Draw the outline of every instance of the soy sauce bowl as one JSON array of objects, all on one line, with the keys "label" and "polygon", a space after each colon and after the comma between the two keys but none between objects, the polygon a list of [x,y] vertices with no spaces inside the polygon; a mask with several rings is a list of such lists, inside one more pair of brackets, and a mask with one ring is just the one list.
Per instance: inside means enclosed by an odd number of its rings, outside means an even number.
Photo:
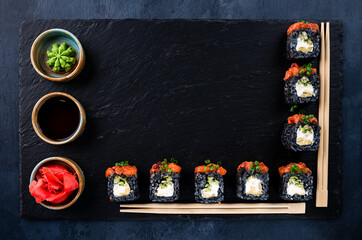
[{"label": "soy sauce bowl", "polygon": [[[82,46],[79,40],[73,34],[66,30],[62,29],[54,28],[56,29],[50,29],[40,34],[35,40],[32,45],[30,55],[32,64],[37,73],[44,78],[51,81],[60,82],[65,82],[69,81],[73,79],[81,73],[85,64],[85,54]],[[52,48],[52,44],[56,43],[60,44],[64,42],[75,50],[76,63],[69,72],[56,72],[52,71],[52,68],[47,66],[46,62],[48,58],[46,52]]]},{"label": "soy sauce bowl", "polygon": [[[84,109],[81,103],[71,95],[61,92],[54,92],[46,95],[39,99],[35,105],[32,112],[32,124],[35,131],[38,136],[44,141],[50,144],[57,145],[62,145],[73,141],[77,139],[81,135],[84,130],[86,122],[86,114]],[[77,110],[79,114],[79,120],[77,125],[69,136],[60,139],[56,139],[52,138],[43,131],[40,122],[44,121],[39,118],[39,113],[44,105],[50,100],[55,98],[62,98],[66,100],[75,105]]]},{"label": "soy sauce bowl", "polygon": [[77,163],[70,159],[65,157],[51,157],[44,159],[37,164],[34,168],[31,174],[30,178],[30,182],[29,184],[34,180],[36,179],[36,175],[40,168],[49,164],[59,164],[65,167],[66,167],[69,172],[77,175],[79,186],[77,190],[74,190],[74,192],[66,202],[56,205],[52,204],[48,202],[44,201],[40,203],[39,204],[46,208],[53,210],[61,210],[69,207],[73,205],[79,198],[83,192],[85,187],[85,178],[82,170]]}]

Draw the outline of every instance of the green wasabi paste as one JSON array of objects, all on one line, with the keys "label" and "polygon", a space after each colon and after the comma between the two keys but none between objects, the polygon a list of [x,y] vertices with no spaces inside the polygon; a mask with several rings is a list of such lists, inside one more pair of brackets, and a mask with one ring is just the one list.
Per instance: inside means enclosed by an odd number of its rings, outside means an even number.
[{"label": "green wasabi paste", "polygon": [[55,42],[52,46],[52,50],[50,52],[48,49],[47,54],[48,58],[49,58],[46,63],[49,67],[52,67],[53,72],[60,72],[62,71],[69,72],[72,68],[76,61],[76,58],[74,57],[75,53],[74,49],[72,47],[68,47],[68,46],[64,41],[63,43],[59,45]]}]

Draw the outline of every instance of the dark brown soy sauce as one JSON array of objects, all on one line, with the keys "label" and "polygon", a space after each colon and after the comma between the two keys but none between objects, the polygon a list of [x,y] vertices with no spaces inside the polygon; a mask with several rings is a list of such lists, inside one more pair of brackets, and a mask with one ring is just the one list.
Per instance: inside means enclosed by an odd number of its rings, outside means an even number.
[{"label": "dark brown soy sauce", "polygon": [[41,107],[38,114],[38,120],[39,126],[44,135],[53,140],[63,140],[68,138],[72,136],[78,128],[80,120],[80,114],[79,110],[77,106],[71,99],[64,97],[55,97],[46,101]]}]

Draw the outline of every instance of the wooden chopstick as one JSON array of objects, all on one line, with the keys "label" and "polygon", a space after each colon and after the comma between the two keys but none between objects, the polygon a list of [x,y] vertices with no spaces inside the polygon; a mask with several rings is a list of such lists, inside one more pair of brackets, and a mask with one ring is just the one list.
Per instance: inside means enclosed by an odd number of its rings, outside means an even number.
[{"label": "wooden chopstick", "polygon": [[234,208],[232,209],[239,208],[289,208],[289,203],[230,203],[212,204],[190,203],[147,203],[143,204],[121,204],[120,207],[123,208],[148,208],[171,209],[179,209],[184,208],[193,209],[191,208],[198,209],[208,209],[212,208],[223,209]]},{"label": "wooden chopstick", "polygon": [[326,32],[324,36],[324,23],[321,24],[321,55],[320,68],[321,92],[319,104],[319,116],[321,127],[321,138],[320,147],[318,153],[317,185],[316,198],[316,207],[328,207],[328,178],[329,136],[329,118],[330,96],[330,34],[329,21],[326,25]]},{"label": "wooden chopstick", "polygon": [[257,203],[237,204],[239,203],[231,204],[151,204],[139,204],[119,205],[122,207],[127,209],[120,209],[120,212],[125,213],[136,213],[159,214],[304,214],[305,212],[306,205],[303,201],[302,203]]},{"label": "wooden chopstick", "polygon": [[321,25],[321,45],[319,74],[320,76],[320,85],[319,108],[319,112],[318,116],[319,120],[319,123],[321,127],[320,136],[320,142],[318,151],[317,166],[317,181],[316,202],[316,207],[320,206],[323,202],[321,201],[322,181],[319,179],[322,179],[323,175],[323,171],[324,141],[324,135],[323,137],[324,129],[324,111],[325,87],[325,33],[324,22],[322,22]]},{"label": "wooden chopstick", "polygon": [[[319,107],[319,114],[318,112],[319,123],[321,127],[320,142],[318,152],[318,164],[317,169],[318,179],[321,174],[320,170],[322,169],[323,154],[324,144],[323,145],[324,139],[323,135],[324,127],[324,105],[325,91],[324,87],[325,81],[325,37],[324,25],[324,22],[322,22],[321,25],[321,42],[320,63],[319,68],[320,86]],[[317,189],[321,188],[319,186],[321,182],[317,181]]]}]

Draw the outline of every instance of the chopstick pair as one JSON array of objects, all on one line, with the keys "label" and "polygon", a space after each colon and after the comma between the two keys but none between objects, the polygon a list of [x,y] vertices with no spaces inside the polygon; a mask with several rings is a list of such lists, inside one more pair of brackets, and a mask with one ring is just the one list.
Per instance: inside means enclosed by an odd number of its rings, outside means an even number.
[{"label": "chopstick pair", "polygon": [[123,213],[136,213],[159,214],[305,214],[306,205],[303,201],[302,203],[255,203],[251,204],[237,203],[208,204],[191,203],[181,204],[183,203],[167,204],[152,203],[146,204],[121,204],[120,207],[121,207],[120,212]]},{"label": "chopstick pair", "polygon": [[326,23],[326,31],[324,31],[324,21],[321,24],[321,45],[320,68],[320,88],[319,111],[319,118],[321,129],[320,145],[318,152],[317,180],[316,203],[316,207],[328,207],[328,168],[329,146],[329,125],[330,91],[330,31],[329,22]]}]

